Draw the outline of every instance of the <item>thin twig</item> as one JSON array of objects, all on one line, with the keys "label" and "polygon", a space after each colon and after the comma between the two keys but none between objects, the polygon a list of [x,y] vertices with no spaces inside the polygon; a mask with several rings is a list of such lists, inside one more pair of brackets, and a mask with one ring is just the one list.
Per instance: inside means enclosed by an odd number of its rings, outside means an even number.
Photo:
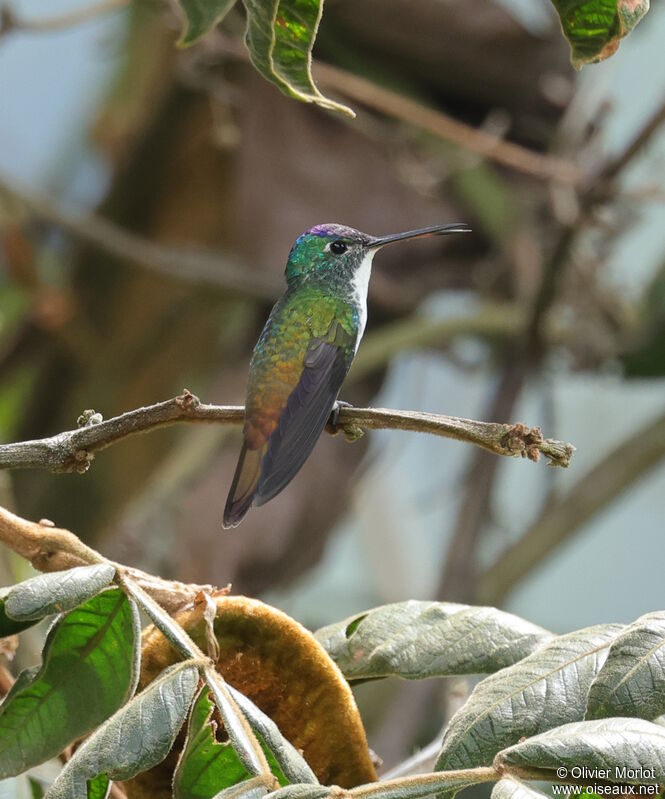
[{"label": "thin twig", "polygon": [[[384,368],[395,355],[406,350],[420,350],[433,347],[442,347],[459,336],[476,336],[494,341],[505,338],[511,339],[521,334],[525,321],[524,309],[513,303],[495,304],[489,303],[480,307],[476,313],[443,318],[434,318],[418,313],[384,325],[366,335],[352,365],[348,380],[356,381],[374,372]],[[557,331],[551,331],[557,342],[562,339]]]},{"label": "thin twig", "polygon": [[[495,413],[509,415],[521,392],[529,371],[538,368],[547,352],[546,325],[548,314],[558,295],[560,285],[578,240],[591,223],[594,208],[612,197],[613,183],[665,121],[665,101],[617,157],[606,162],[589,178],[579,198],[579,212],[573,220],[562,226],[559,236],[543,270],[541,281],[528,314],[524,330],[508,354],[494,405],[488,412],[493,419]],[[469,470],[454,532],[448,548],[449,554],[441,581],[440,594],[456,600],[477,601],[476,549],[490,505],[498,470],[496,462],[486,459],[483,453],[476,453]],[[511,550],[511,562],[519,561],[523,556],[521,576],[534,567],[548,550],[539,546],[524,545],[521,539]],[[511,581],[501,559],[494,575],[506,591]],[[500,592],[493,589],[489,592],[497,602]],[[545,539],[537,535],[538,542],[543,543]]]},{"label": "thin twig", "polygon": [[[43,520],[37,523],[26,520],[0,507],[0,541],[27,560],[37,569],[44,572],[60,571],[84,565],[109,562],[100,554],[80,541],[78,537],[68,530],[54,527],[51,521]],[[169,581],[133,568],[113,563],[116,567],[142,587],[144,591],[170,613],[192,604],[201,592],[212,594],[228,593],[228,587],[220,589],[210,585],[185,584],[175,581]]]},{"label": "thin twig", "polygon": [[[312,67],[317,83],[393,118],[422,129],[435,136],[483,158],[536,178],[576,184],[583,180],[583,172],[570,161],[538,153],[466,124],[406,96],[390,90],[359,76],[329,64],[317,62]],[[222,54],[242,60],[249,60],[249,55],[243,43],[218,31],[205,42],[209,52],[216,50]]]},{"label": "thin twig", "polygon": [[583,173],[576,165],[563,159],[538,153],[498,137],[481,129],[475,128],[410,98],[380,86],[366,79],[327,64],[316,63],[313,70],[316,78],[325,87],[334,89],[343,95],[394,118],[420,128],[481,157],[536,178],[576,184],[583,180]]},{"label": "thin twig", "polygon": [[442,745],[443,734],[440,734],[428,744],[420,750],[390,770],[380,777],[381,781],[387,781],[431,770],[434,766]]},{"label": "thin twig", "polygon": [[[132,435],[181,422],[210,422],[240,425],[244,420],[244,407],[205,404],[186,390],[182,395],[153,405],[140,408],[105,421],[98,420],[99,415],[87,410],[80,420],[84,426],[43,439],[0,445],[0,469],[39,468],[57,472],[86,471],[96,452]],[[332,433],[343,432],[351,440],[358,438],[364,430],[393,429],[428,433],[471,443],[499,455],[520,456],[536,461],[542,453],[555,465],[567,467],[574,451],[572,444],[550,439],[544,439],[539,428],[531,428],[523,424],[503,424],[483,422],[448,416],[420,412],[341,406]]]},{"label": "thin twig", "polygon": [[601,174],[602,179],[609,181],[614,180],[642,149],[650,140],[653,135],[661,126],[665,121],[665,102],[662,102],[623,151],[615,158],[608,161],[602,169]]},{"label": "thin twig", "polygon": [[13,204],[26,209],[33,216],[61,227],[79,239],[100,249],[117,258],[135,263],[160,274],[164,274],[182,281],[206,285],[237,292],[264,300],[274,300],[282,290],[281,281],[272,276],[251,271],[234,262],[225,255],[202,250],[195,250],[173,246],[163,246],[150,241],[90,212],[81,212],[62,207],[56,200],[46,194],[33,191],[17,183],[0,173],[0,197],[4,196]]},{"label": "thin twig", "polygon": [[86,6],[56,16],[28,18],[18,15],[12,8],[5,6],[0,10],[0,36],[17,31],[29,33],[49,33],[71,28],[121,9],[129,5],[129,0],[104,0],[93,5]]},{"label": "thin twig", "polygon": [[[465,784],[469,785],[496,781],[501,778],[502,773],[493,767],[479,767],[474,768],[445,771],[414,775],[363,785],[343,791],[342,795],[356,799],[371,799],[371,797],[380,797],[384,799],[388,799],[393,796],[398,797],[404,795],[409,787],[416,786],[424,789],[428,787],[433,795],[446,789]],[[423,797],[428,794],[423,790]],[[409,796],[414,794],[409,790]]]}]

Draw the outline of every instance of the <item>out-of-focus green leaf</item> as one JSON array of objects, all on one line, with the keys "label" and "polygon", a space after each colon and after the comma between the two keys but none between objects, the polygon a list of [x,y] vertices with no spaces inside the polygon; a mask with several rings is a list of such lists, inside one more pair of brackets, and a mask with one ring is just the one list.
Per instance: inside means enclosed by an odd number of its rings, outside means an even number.
[{"label": "out-of-focus green leaf", "polygon": [[15,775],[61,752],[69,743],[90,731],[116,711],[134,693],[139,671],[140,624],[136,607],[120,589],[110,589],[92,598],[56,621],[49,632],[45,643],[42,666],[22,673],[0,707],[0,778]]},{"label": "out-of-focus green leaf", "polygon": [[495,784],[491,794],[491,799],[546,799],[546,794],[536,790],[519,780],[508,777],[504,777]]},{"label": "out-of-focus green leaf", "polygon": [[317,33],[323,7],[323,0],[244,0],[248,15],[246,39],[252,63],[265,78],[275,84],[283,93],[305,102],[314,103],[328,109],[355,116],[352,110],[323,96],[314,83],[311,72],[312,50]]},{"label": "out-of-focus green leaf", "polygon": [[444,771],[490,765],[497,752],[515,743],[523,736],[532,736],[562,724],[583,719],[590,685],[604,663],[610,644],[622,629],[621,625],[608,624],[587,628],[554,639],[518,663],[486,678],[475,687],[468,700],[453,717],[445,733],[436,769]]},{"label": "out-of-focus green leaf", "polygon": [[182,35],[178,43],[181,46],[188,46],[196,42],[199,38],[218,25],[234,5],[237,0],[178,0],[185,16],[185,24]]},{"label": "out-of-focus green leaf", "polygon": [[495,760],[497,766],[554,770],[562,768],[568,770],[582,765],[593,771],[604,769],[607,774],[602,778],[615,783],[656,785],[665,782],[665,728],[644,720],[631,718],[612,718],[566,724],[528,739],[498,753]]},{"label": "out-of-focus green leaf", "polygon": [[654,612],[641,617],[618,636],[610,648],[607,660],[592,684],[588,699],[586,719],[595,719],[612,716],[630,716],[648,719],[653,719],[665,712],[665,612]]},{"label": "out-of-focus green leaf", "polygon": [[11,588],[4,601],[4,609],[7,616],[17,621],[36,621],[53,614],[65,612],[72,609],[94,596],[111,583],[115,574],[115,568],[109,564],[97,564],[97,565],[77,567],[64,571],[38,575]]},{"label": "out-of-focus green leaf", "polygon": [[44,795],[44,792],[41,781],[37,780],[32,777],[28,777],[32,799],[42,799]]},{"label": "out-of-focus green leaf", "polygon": [[248,779],[251,775],[242,764],[229,741],[220,742],[215,739],[216,723],[211,719],[214,707],[209,697],[208,686],[203,686],[192,708],[189,721],[186,742],[175,772],[173,782],[174,799],[212,799],[219,791]]},{"label": "out-of-focus green leaf", "polygon": [[552,637],[551,633],[516,616],[488,607],[474,607],[451,603],[419,601],[412,600],[383,606],[319,630],[315,635],[349,680],[386,677],[392,675],[410,679],[463,674],[491,673],[520,661]]},{"label": "out-of-focus green leaf", "polygon": [[168,754],[185,719],[195,693],[199,678],[198,668],[189,662],[184,662],[167,669],[162,675],[112,716],[85,741],[66,765],[47,793],[46,799],[88,799],[87,783],[102,774],[113,780],[126,780],[160,763]]},{"label": "out-of-focus green leaf", "polygon": [[571,47],[571,61],[576,68],[606,59],[616,51],[622,38],[628,34],[649,10],[649,0],[552,0],[559,16],[563,32]]}]

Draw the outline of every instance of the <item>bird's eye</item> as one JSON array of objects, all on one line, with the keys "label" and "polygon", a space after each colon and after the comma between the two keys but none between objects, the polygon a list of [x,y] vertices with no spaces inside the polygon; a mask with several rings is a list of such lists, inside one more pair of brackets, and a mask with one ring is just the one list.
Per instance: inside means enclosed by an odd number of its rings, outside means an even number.
[{"label": "bird's eye", "polygon": [[340,255],[347,251],[347,246],[345,242],[341,240],[334,240],[330,245],[330,251],[336,255]]}]

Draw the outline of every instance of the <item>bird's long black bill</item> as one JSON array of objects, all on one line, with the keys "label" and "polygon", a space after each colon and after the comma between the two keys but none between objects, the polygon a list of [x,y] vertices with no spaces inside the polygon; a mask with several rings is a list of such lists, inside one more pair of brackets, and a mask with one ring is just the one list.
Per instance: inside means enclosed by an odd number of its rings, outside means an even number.
[{"label": "bird's long black bill", "polygon": [[464,233],[471,232],[471,228],[466,223],[453,223],[451,224],[435,226],[409,231],[397,234],[393,234],[374,238],[369,246],[371,248],[377,248],[394,242],[412,238],[445,235],[457,233]]}]

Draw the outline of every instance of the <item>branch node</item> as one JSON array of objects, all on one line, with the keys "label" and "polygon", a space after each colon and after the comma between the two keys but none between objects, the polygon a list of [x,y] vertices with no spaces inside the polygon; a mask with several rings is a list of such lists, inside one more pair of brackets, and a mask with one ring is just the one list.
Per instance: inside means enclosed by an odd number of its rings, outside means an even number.
[{"label": "branch node", "polygon": [[339,428],[344,435],[347,442],[354,443],[365,435],[365,432],[361,426],[352,422],[347,422]]},{"label": "branch node", "polygon": [[531,428],[523,423],[517,423],[508,427],[500,442],[501,447],[514,456],[518,456],[525,457],[532,461],[538,462],[543,443],[542,430],[538,427]]},{"label": "branch node", "polygon": [[184,388],[182,394],[175,398],[175,401],[178,406],[186,410],[192,410],[200,406],[200,399],[186,388]]},{"label": "branch node", "polygon": [[93,409],[85,409],[77,419],[77,427],[80,428],[89,427],[102,422],[103,421],[103,417],[101,413],[97,412]]},{"label": "branch node", "polygon": [[94,454],[84,449],[79,449],[74,454],[74,458],[73,469],[80,474],[84,474],[89,468],[91,463],[94,458]]},{"label": "branch node", "polygon": [[340,414],[343,409],[353,407],[351,404],[340,400],[337,400],[326,425],[326,431],[331,435],[336,435],[340,432],[343,433],[347,442],[352,443],[363,437],[365,432],[361,425],[351,420],[344,422],[340,422]]}]

